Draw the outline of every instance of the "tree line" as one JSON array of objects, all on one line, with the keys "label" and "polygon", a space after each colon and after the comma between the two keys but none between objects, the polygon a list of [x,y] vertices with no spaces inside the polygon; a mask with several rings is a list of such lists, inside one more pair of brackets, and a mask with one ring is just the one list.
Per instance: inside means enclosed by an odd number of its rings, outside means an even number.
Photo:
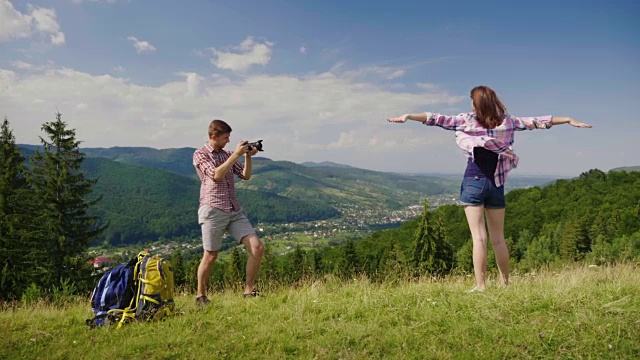
[{"label": "tree line", "polygon": [[[15,138],[5,117],[0,133],[0,161],[2,165],[0,181],[0,296],[2,300],[18,299],[30,289],[45,289],[48,293],[91,290],[96,280],[86,253],[91,241],[100,238],[109,224],[91,211],[102,199],[93,191],[97,180],[88,178],[81,167],[86,156],[80,151],[74,130],[68,128],[57,113],[56,120],[42,124],[41,147],[26,162],[15,143]],[[640,255],[640,172],[590,170],[571,180],[559,180],[548,186],[514,190],[507,194],[505,233],[513,267],[524,271],[554,264],[587,260],[597,264],[638,259]],[[418,278],[424,276],[441,276],[453,272],[468,272],[472,270],[471,255],[471,238],[462,207],[448,204],[429,212],[426,202],[422,215],[394,229],[378,231],[365,238],[349,240],[340,245],[307,250],[299,246],[285,255],[275,254],[271,244],[267,245],[259,277],[260,281],[287,285],[331,275],[346,279],[364,275],[373,281]],[[212,272],[211,287],[220,288],[242,285],[247,255],[240,247],[232,246],[227,260],[217,263]],[[196,270],[202,254],[184,254],[176,250],[170,258],[177,284],[192,290],[196,287]],[[263,202],[271,200],[268,196],[256,196],[245,201]]]},{"label": "tree line", "polygon": [[[509,248],[512,268],[524,272],[544,267],[583,261],[596,265],[628,261],[638,261],[640,257],[640,172],[590,170],[571,180],[559,180],[547,186],[513,190],[508,193],[505,226],[505,237]],[[341,245],[316,249],[304,249],[300,246],[283,256],[276,256],[268,243],[259,279],[284,285],[290,285],[331,275],[346,279],[363,276],[375,281],[418,278],[424,276],[441,276],[452,272],[472,273],[472,242],[463,207],[454,205],[446,205],[429,212],[426,204],[419,218],[405,222],[398,228],[378,231],[363,239],[347,241]],[[231,258],[214,266],[211,284],[218,289],[241,284],[246,255],[240,247],[232,248]],[[177,250],[172,257],[178,259],[174,264],[178,270],[177,282],[189,289],[196,289],[195,274],[199,261],[199,253],[190,260]],[[489,271],[496,271],[490,244]]]},{"label": "tree line", "polygon": [[42,148],[33,154],[26,165],[18,147],[6,116],[0,131],[0,162],[2,166],[0,177],[0,265],[0,297],[7,299],[19,298],[30,286],[57,291],[70,291],[89,288],[93,282],[86,252],[90,241],[100,235],[107,225],[102,223],[98,217],[89,215],[88,210],[101,199],[91,195],[95,180],[85,178],[80,167],[86,156],[77,149],[80,143],[76,138],[74,129],[68,129],[58,112],[54,121],[44,123],[41,129],[45,137],[40,137]]}]

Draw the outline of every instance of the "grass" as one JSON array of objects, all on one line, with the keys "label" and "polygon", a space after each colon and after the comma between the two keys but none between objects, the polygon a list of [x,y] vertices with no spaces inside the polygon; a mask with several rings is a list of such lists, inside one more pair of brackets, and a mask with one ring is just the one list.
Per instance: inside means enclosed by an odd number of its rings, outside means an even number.
[{"label": "grass", "polygon": [[493,286],[483,293],[467,293],[472,281],[468,276],[452,276],[442,281],[392,281],[375,285],[362,278],[345,282],[330,278],[293,288],[283,288],[267,291],[264,298],[243,299],[238,291],[210,295],[213,304],[203,309],[196,308],[193,294],[176,296],[178,315],[161,322],[131,324],[119,330],[108,328],[89,330],[83,323],[91,315],[87,301],[78,300],[61,307],[46,304],[24,305],[0,311],[0,329],[4,335],[0,340],[0,358],[59,359],[98,358],[202,359],[225,358],[284,358],[327,359],[396,358],[400,359],[555,358],[579,359],[640,358],[640,273],[637,265],[626,264],[608,267],[572,267],[557,272],[543,271],[535,275],[514,276],[512,286],[503,289]]}]

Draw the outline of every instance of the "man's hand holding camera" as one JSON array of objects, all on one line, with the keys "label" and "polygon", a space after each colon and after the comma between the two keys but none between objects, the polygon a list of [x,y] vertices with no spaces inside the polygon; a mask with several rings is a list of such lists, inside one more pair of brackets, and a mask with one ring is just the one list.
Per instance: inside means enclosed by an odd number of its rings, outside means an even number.
[{"label": "man's hand holding camera", "polygon": [[236,148],[235,153],[238,157],[245,154],[249,156],[253,156],[259,151],[257,147],[253,146],[247,141],[244,140],[239,142]]},{"label": "man's hand holding camera", "polygon": [[262,151],[262,140],[259,140],[255,142],[250,142],[243,140],[238,143],[238,144],[236,148],[235,153],[238,157],[246,153],[249,157],[254,156],[257,152]]}]

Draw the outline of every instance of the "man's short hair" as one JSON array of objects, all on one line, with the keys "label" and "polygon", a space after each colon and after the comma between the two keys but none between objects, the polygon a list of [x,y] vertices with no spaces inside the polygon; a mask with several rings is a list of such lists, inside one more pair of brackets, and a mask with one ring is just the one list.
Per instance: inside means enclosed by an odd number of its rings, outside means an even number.
[{"label": "man's short hair", "polygon": [[232,132],[232,128],[225,122],[221,120],[216,119],[211,122],[209,126],[208,133],[210,138],[214,135],[218,136]]}]

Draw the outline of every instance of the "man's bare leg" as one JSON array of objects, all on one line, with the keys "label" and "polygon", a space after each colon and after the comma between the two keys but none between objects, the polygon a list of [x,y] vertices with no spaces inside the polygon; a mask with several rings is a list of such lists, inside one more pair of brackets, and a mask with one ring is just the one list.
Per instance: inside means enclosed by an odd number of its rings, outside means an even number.
[{"label": "man's bare leg", "polygon": [[211,270],[216,259],[217,259],[218,251],[212,251],[204,250],[203,257],[198,268],[197,275],[198,284],[197,293],[197,297],[206,296],[208,282],[210,278],[211,274]]},{"label": "man's bare leg", "polygon": [[254,290],[256,278],[258,273],[264,251],[264,245],[255,234],[244,236],[241,241],[247,250],[249,256],[246,267],[246,284],[244,294],[250,294]]}]

